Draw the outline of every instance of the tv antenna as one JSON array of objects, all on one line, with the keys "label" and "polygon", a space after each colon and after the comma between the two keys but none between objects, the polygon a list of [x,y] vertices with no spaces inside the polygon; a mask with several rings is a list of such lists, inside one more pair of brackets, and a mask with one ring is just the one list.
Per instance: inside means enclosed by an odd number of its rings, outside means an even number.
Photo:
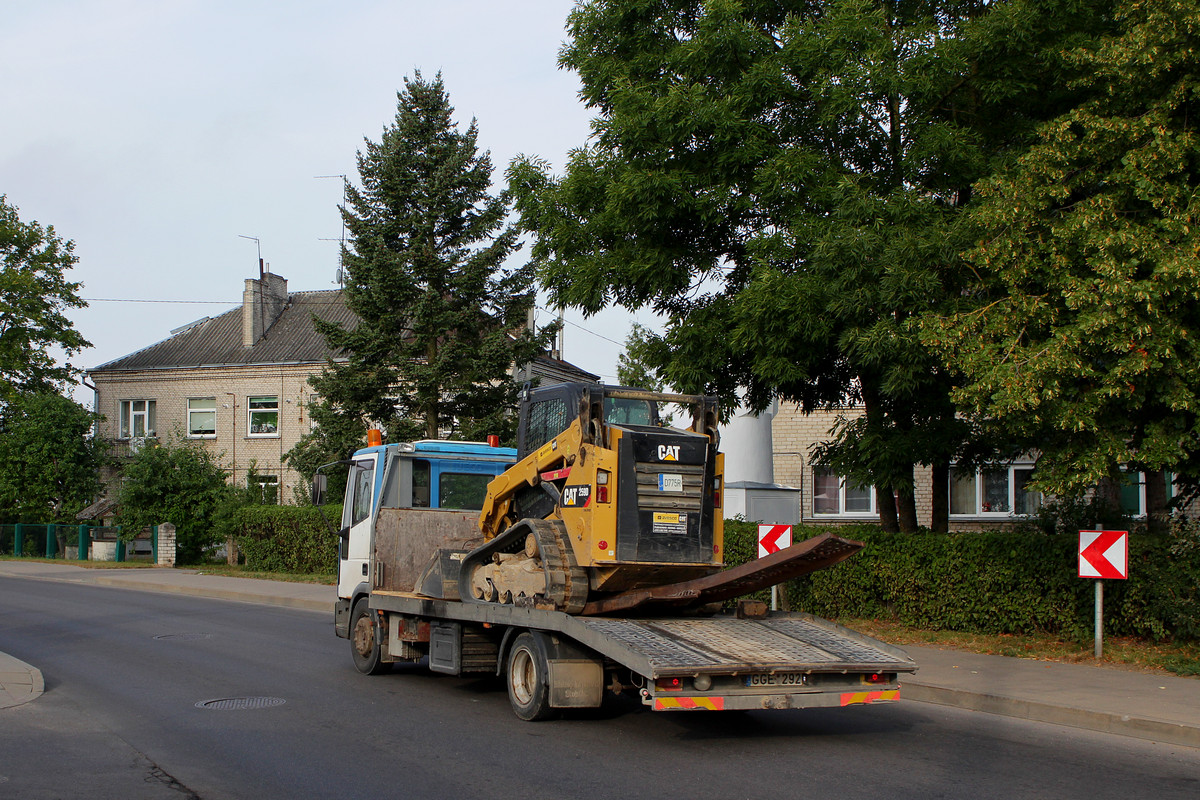
[{"label": "tv antenna", "polygon": [[257,247],[259,275],[260,282],[264,276],[264,265],[261,253],[261,243],[258,237],[244,235],[238,234],[239,238],[247,239],[255,242]]},{"label": "tv antenna", "polygon": [[336,240],[330,239],[318,239],[322,241],[339,241],[337,280],[340,289],[344,286],[344,269],[343,256],[345,248],[345,238],[346,230],[344,214],[342,212],[346,204],[347,196],[347,174],[338,174],[336,175],[328,175],[314,176],[315,179],[329,179],[338,178],[342,180],[343,190],[343,197],[341,206],[339,208],[339,215],[342,220],[342,226],[340,238]]}]

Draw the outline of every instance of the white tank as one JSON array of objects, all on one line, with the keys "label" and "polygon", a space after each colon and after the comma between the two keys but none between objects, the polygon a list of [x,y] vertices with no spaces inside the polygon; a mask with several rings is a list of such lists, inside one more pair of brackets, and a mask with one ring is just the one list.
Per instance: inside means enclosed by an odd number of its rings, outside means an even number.
[{"label": "white tank", "polygon": [[765,484],[774,484],[773,459],[772,421],[778,410],[778,403],[774,400],[771,405],[759,415],[752,415],[744,405],[739,407],[731,420],[720,428],[721,448],[725,455],[725,483],[746,482]]}]

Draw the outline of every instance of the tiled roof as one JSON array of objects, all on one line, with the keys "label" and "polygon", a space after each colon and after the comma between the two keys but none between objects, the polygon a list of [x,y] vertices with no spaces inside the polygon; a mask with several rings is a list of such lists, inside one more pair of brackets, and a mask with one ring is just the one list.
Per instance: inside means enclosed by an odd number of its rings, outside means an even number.
[{"label": "tiled roof", "polygon": [[[181,328],[175,335],[133,353],[88,370],[89,374],[123,371],[189,368],[232,365],[289,364],[322,364],[330,357],[338,357],[327,346],[313,324],[313,315],[323,320],[337,323],[349,331],[358,326],[359,318],[346,307],[342,290],[291,292],[286,307],[264,337],[251,347],[243,347],[242,307],[238,306],[220,315]],[[568,381],[598,382],[599,377],[568,362],[544,355],[536,358],[530,371],[545,383]]]},{"label": "tiled roof", "polygon": [[244,347],[242,336],[242,307],[238,306],[220,315],[197,323],[164,340],[136,352],[91,369],[88,373],[134,370],[146,370],[231,365],[319,363],[334,355],[313,325],[313,315],[351,330],[358,325],[358,317],[348,310],[340,290],[290,292],[287,306],[262,338],[251,347]]}]

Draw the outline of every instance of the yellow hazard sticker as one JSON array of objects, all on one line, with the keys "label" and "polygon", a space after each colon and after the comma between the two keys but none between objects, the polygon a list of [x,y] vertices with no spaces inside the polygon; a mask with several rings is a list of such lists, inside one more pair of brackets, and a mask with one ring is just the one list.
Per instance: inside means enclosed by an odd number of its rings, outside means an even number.
[{"label": "yellow hazard sticker", "polygon": [[670,698],[655,698],[654,710],[724,710],[725,704],[725,698],[721,697],[672,697]]},{"label": "yellow hazard sticker", "polygon": [[883,691],[870,691],[843,693],[840,698],[841,706],[864,703],[868,704],[878,702],[892,702],[900,700],[900,694],[899,690],[887,690]]}]

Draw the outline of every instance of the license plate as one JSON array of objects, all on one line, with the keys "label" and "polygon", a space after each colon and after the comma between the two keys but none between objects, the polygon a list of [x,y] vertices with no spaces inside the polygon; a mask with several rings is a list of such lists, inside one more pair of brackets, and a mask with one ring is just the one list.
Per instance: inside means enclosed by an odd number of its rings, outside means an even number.
[{"label": "license plate", "polygon": [[745,677],[745,686],[749,687],[762,686],[800,686],[805,685],[807,676],[802,673],[778,673],[774,674],[753,674]]},{"label": "license plate", "polygon": [[659,476],[659,490],[666,492],[683,492],[684,488],[682,474],[677,474],[661,473]]}]

